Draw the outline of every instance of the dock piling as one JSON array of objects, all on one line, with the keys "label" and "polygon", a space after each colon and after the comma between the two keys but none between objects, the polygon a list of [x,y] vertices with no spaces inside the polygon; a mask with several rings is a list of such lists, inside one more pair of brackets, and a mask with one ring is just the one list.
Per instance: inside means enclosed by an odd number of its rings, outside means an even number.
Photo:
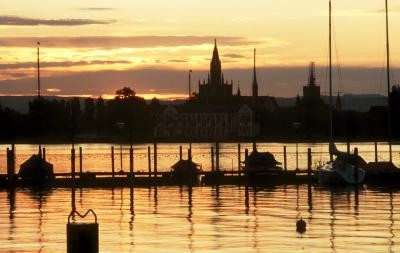
[{"label": "dock piling", "polygon": [[312,164],[312,155],[311,148],[308,148],[307,157],[307,175],[310,182],[311,180],[311,172],[312,168],[311,170]]},{"label": "dock piling", "polygon": [[74,180],[75,178],[75,150],[74,146],[71,150],[71,175]]},{"label": "dock piling", "polygon": [[216,171],[220,171],[219,156],[219,142],[216,142]]},{"label": "dock piling", "polygon": [[148,147],[148,175],[150,179],[151,177],[151,149],[149,145]]},{"label": "dock piling", "polygon": [[116,177],[115,176],[115,168],[114,153],[114,146],[112,146],[111,149],[111,157],[112,173],[112,178]]},{"label": "dock piling", "polygon": [[134,176],[134,163],[133,148],[132,144],[130,145],[129,154],[129,165],[130,177],[133,178]]},{"label": "dock piling", "polygon": [[[354,168],[354,181],[357,185],[358,181],[358,163],[356,159],[356,162],[353,168]],[[357,158],[358,156],[358,148],[355,148],[354,150],[354,154]]]},{"label": "dock piling", "polygon": [[285,145],[283,148],[284,162],[284,170],[287,171],[287,148]]},{"label": "dock piling", "polygon": [[153,158],[154,156],[153,160],[154,164],[154,176],[156,179],[157,175],[157,143],[154,143],[153,147],[154,149]]},{"label": "dock piling", "polygon": [[179,160],[182,160],[183,156],[182,151],[182,146],[179,146]]},{"label": "dock piling", "polygon": [[15,147],[13,144],[11,149],[7,148],[7,174],[9,182],[11,182],[14,180],[15,172]]},{"label": "dock piling", "polygon": [[375,140],[374,144],[375,156],[375,162],[378,162],[378,150],[377,143]]},{"label": "dock piling", "polygon": [[241,145],[242,144],[238,143],[238,148],[237,146],[238,152],[238,167],[239,177],[241,174]]},{"label": "dock piling", "polygon": [[42,148],[42,156],[43,160],[47,161],[46,160],[46,148],[44,148],[46,147]]},{"label": "dock piling", "polygon": [[211,147],[211,171],[215,171],[214,156],[214,147]]},{"label": "dock piling", "polygon": [[82,147],[79,147],[79,170],[81,176],[83,172],[83,154]]},{"label": "dock piling", "polygon": [[350,148],[350,143],[348,140],[346,144],[347,146],[347,152],[349,155],[351,151]]}]

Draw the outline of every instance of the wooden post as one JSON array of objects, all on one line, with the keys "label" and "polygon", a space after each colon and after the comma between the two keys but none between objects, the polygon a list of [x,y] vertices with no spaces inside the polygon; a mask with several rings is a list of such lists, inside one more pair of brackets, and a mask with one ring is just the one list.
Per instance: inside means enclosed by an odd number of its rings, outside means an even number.
[{"label": "wooden post", "polygon": [[154,176],[156,179],[157,175],[157,143],[154,143],[154,154],[153,152],[154,157],[153,159],[154,161],[153,160],[154,164]]},{"label": "wooden post", "polygon": [[350,143],[351,142],[347,141],[347,152],[349,155],[351,151],[350,148]]},{"label": "wooden post", "polygon": [[378,150],[377,143],[376,140],[374,144],[375,150],[375,162],[378,162]]},{"label": "wooden post", "polygon": [[44,161],[46,161],[46,148],[44,148],[46,147],[42,148],[42,156]]},{"label": "wooden post", "polygon": [[[357,160],[356,161],[356,162],[353,168],[354,168],[354,183],[357,184],[358,184],[358,160]],[[355,148],[354,150],[354,154],[356,158],[357,159],[359,159],[357,158],[358,156],[358,148]]]},{"label": "wooden post", "polygon": [[79,170],[81,176],[83,172],[83,156],[82,147],[79,147]]},{"label": "wooden post", "polygon": [[150,146],[148,146],[148,175],[150,179],[151,177],[151,153]]},{"label": "wooden post", "polygon": [[245,160],[247,160],[249,155],[249,153],[248,149],[245,149]]},{"label": "wooden post", "polygon": [[216,171],[220,171],[219,156],[219,144],[220,143],[216,142]]},{"label": "wooden post", "polygon": [[182,151],[182,146],[179,146],[179,160],[182,160],[183,156]]},{"label": "wooden post", "polygon": [[188,160],[192,160],[192,156],[191,149],[190,147],[187,152],[188,152]]},{"label": "wooden post", "polygon": [[111,149],[111,158],[112,172],[112,176],[114,179],[115,175],[115,168],[114,153],[114,146],[112,146]]},{"label": "wooden post", "polygon": [[287,147],[285,146],[283,147],[284,157],[284,170],[287,171]]},{"label": "wooden post", "polygon": [[11,149],[7,148],[7,171],[8,181],[9,183],[13,181],[14,180],[15,172],[15,152],[14,145]]},{"label": "wooden post", "polygon": [[238,155],[237,153],[238,159],[238,169],[239,175],[240,177],[241,171],[241,145],[239,142],[237,147],[238,151]]},{"label": "wooden post", "polygon": [[214,158],[214,147],[211,147],[211,171],[215,171]]},{"label": "wooden post", "polygon": [[311,148],[308,148],[308,154],[307,159],[308,157],[307,162],[308,160],[307,167],[307,175],[310,182],[311,180],[311,173],[312,161],[312,157]]},{"label": "wooden post", "polygon": [[134,161],[133,152],[133,148],[132,143],[129,150],[129,161],[130,161],[129,165],[130,177],[133,178],[134,176]]},{"label": "wooden post", "polygon": [[75,150],[74,146],[71,150],[71,175],[74,180],[75,177]]}]

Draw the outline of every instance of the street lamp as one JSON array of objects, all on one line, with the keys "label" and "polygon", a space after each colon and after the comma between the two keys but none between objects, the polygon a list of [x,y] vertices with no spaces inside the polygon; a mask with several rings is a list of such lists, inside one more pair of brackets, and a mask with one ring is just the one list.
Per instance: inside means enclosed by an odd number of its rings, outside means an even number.
[{"label": "street lamp", "polygon": [[[298,161],[298,136],[296,136],[296,170],[299,170]],[[293,127],[295,128],[296,132],[297,135],[298,131],[298,130],[301,124],[300,122],[293,122]]]},{"label": "street lamp", "polygon": [[[120,146],[120,170],[122,173],[123,169],[123,165],[122,152],[122,141],[121,139]],[[117,122],[116,124],[118,129],[121,130],[122,130],[125,124],[124,122]]]}]

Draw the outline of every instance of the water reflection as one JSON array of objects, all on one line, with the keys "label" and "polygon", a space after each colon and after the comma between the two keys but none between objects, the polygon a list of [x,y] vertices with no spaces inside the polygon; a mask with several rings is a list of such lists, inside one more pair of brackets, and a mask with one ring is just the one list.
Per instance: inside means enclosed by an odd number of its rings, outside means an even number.
[{"label": "water reflection", "polygon": [[[0,252],[63,252],[65,248],[65,226],[66,218],[72,208],[86,209],[93,208],[99,216],[101,250],[107,252],[154,252],[155,249],[160,252],[234,251],[247,252],[344,252],[398,252],[399,240],[399,230],[396,226],[400,217],[396,212],[399,203],[397,190],[346,187],[334,188],[303,185],[271,188],[264,188],[249,186],[183,187],[166,187],[99,189],[64,189],[43,192],[24,189],[0,191]],[[295,217],[307,215],[307,232],[300,237],[295,230]]]}]

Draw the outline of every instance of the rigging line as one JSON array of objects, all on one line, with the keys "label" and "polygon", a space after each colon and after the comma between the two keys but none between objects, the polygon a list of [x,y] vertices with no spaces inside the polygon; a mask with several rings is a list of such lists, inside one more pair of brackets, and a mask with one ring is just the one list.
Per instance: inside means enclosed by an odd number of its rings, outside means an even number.
[{"label": "rigging line", "polygon": [[344,88],[342,74],[341,70],[341,66],[340,64],[338,50],[337,43],[336,28],[335,21],[334,17],[332,17],[332,21],[333,39],[335,52],[337,75],[338,73],[338,82],[339,84],[337,85],[338,89],[338,91],[342,90],[343,92]]}]

